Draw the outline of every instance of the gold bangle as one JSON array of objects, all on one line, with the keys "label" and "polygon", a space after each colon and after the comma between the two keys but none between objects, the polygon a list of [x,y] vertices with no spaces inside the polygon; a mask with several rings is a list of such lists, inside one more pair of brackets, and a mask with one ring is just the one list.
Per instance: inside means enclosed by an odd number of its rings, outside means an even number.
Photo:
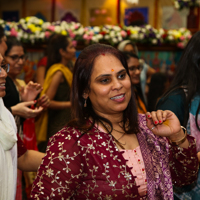
[{"label": "gold bangle", "polygon": [[185,134],[183,138],[177,141],[174,141],[170,140],[170,143],[173,145],[177,145],[177,146],[185,142],[187,138],[187,131],[185,127],[181,126],[181,127],[184,131]]}]

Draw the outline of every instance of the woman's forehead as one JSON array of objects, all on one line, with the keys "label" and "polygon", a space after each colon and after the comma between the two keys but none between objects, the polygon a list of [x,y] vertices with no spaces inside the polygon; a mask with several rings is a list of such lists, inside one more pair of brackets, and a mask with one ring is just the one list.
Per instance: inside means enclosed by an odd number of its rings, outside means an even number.
[{"label": "woman's forehead", "polygon": [[119,71],[123,69],[124,69],[124,67],[119,59],[115,56],[111,54],[106,54],[104,55],[100,55],[97,57],[96,58],[94,62],[93,69],[93,73],[97,74],[104,73],[108,73]]},{"label": "woman's forehead", "polygon": [[9,52],[10,53],[16,54],[20,53],[24,53],[24,50],[22,46],[12,46],[12,47]]}]

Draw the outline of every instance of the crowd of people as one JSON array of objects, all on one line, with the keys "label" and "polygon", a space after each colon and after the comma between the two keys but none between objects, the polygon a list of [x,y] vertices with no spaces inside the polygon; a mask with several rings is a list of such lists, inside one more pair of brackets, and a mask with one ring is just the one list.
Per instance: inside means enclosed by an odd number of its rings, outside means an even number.
[{"label": "crowd of people", "polygon": [[[200,121],[199,117],[200,109],[200,84],[197,79],[200,75],[200,57],[198,53],[198,44],[200,44],[200,31],[193,35],[183,52],[173,80],[170,84],[166,75],[156,71],[143,60],[139,58],[137,46],[129,40],[123,41],[116,47],[99,43],[87,46],[82,50],[74,64],[74,60],[76,50],[69,35],[53,34],[49,39],[45,55],[38,64],[38,68],[36,82],[31,81],[26,83],[18,78],[26,59],[26,50],[16,38],[5,38],[4,29],[0,26],[0,152],[0,200],[15,200],[29,199],[33,200],[54,199],[106,199],[167,200],[180,199],[195,200],[200,199],[200,180],[199,176],[200,148]],[[37,172],[30,184],[24,172],[33,172]],[[30,191],[26,188],[29,183]]]}]

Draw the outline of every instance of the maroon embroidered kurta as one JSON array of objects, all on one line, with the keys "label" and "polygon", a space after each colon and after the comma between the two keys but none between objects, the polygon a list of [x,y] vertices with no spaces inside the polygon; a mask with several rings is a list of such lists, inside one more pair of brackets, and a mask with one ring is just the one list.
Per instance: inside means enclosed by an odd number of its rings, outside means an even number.
[{"label": "maroon embroidered kurta", "polygon": [[[140,199],[138,188],[135,183],[135,178],[132,174],[130,168],[126,165],[126,161],[123,157],[121,153],[117,148],[111,135],[100,131],[95,126],[92,130],[93,134],[89,133],[78,139],[81,134],[79,130],[69,127],[65,127],[51,138],[47,149],[47,153],[43,160],[38,172],[37,177],[34,183],[31,195],[31,199],[111,199],[119,200],[124,199]],[[187,149],[183,149],[179,147],[171,147],[166,138],[156,136],[147,128],[145,115],[139,115],[138,119],[139,123],[140,131],[137,135],[144,161],[147,178],[147,195],[148,199],[162,199],[169,200],[173,199],[173,194],[172,181],[178,185],[182,185],[189,184],[196,180],[198,168],[198,160],[196,154],[196,145],[192,136],[187,136],[191,146]]]}]

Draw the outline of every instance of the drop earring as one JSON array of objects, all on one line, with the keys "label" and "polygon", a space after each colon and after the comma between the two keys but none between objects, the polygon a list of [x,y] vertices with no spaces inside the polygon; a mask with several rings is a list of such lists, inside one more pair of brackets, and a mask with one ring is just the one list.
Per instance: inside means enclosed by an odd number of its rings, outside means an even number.
[{"label": "drop earring", "polygon": [[87,105],[87,99],[85,99],[84,106],[86,109]]}]

